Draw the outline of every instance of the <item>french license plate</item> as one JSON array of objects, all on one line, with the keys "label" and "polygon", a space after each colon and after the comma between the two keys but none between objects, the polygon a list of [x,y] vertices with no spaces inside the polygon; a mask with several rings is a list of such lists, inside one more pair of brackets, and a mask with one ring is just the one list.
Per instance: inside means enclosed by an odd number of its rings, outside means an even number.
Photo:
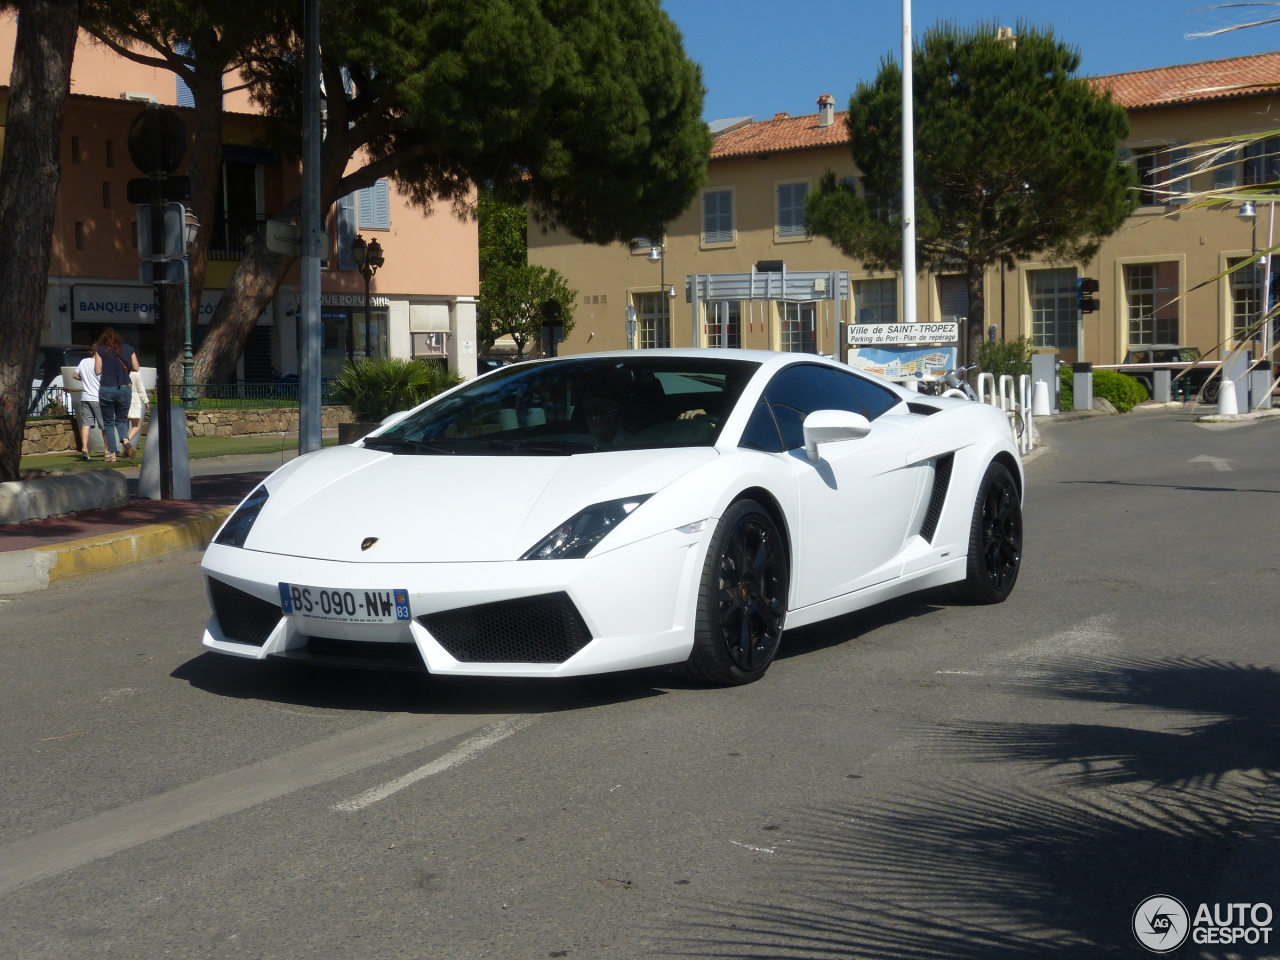
[{"label": "french license plate", "polygon": [[309,619],[365,624],[391,623],[410,620],[410,610],[406,589],[379,590],[353,590],[300,585],[280,582],[279,587],[282,610],[287,615],[301,616]]}]

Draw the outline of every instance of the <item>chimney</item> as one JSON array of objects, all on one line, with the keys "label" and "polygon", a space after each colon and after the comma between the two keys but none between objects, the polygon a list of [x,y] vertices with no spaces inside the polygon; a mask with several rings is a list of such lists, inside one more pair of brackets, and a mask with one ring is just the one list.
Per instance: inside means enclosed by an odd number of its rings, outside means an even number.
[{"label": "chimney", "polygon": [[834,108],[835,100],[833,95],[829,94],[823,94],[817,100],[818,108],[818,124],[819,128],[824,128],[832,126],[834,122]]}]

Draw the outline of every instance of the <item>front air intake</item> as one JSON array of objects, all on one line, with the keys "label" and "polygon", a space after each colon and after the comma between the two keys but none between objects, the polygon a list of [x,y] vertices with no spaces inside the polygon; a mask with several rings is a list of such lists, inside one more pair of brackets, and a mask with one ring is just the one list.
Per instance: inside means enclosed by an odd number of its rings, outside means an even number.
[{"label": "front air intake", "polygon": [[925,518],[920,531],[920,536],[928,542],[932,542],[942,511],[949,485],[955,453],[948,453],[938,458],[935,464],[934,483]]},{"label": "front air intake", "polygon": [[563,663],[593,639],[578,610],[565,592],[477,605],[422,616],[417,619],[452,657],[461,662],[496,663]]},{"label": "front air intake", "polygon": [[282,611],[280,606],[252,595],[210,576],[208,580],[209,592],[214,612],[226,640],[258,646],[262,646],[282,618]]}]

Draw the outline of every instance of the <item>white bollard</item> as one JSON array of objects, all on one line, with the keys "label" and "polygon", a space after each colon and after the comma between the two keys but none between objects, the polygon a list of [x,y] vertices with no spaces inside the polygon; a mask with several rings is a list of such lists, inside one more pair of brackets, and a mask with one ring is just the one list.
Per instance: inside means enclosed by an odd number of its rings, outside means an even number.
[{"label": "white bollard", "polygon": [[1049,389],[1049,384],[1043,380],[1035,381],[1034,388],[1033,411],[1033,416],[1046,416],[1051,415],[1051,407]]},{"label": "white bollard", "polygon": [[1224,376],[1221,381],[1218,398],[1218,415],[1235,415],[1239,413],[1239,409],[1235,382],[1228,379]]}]

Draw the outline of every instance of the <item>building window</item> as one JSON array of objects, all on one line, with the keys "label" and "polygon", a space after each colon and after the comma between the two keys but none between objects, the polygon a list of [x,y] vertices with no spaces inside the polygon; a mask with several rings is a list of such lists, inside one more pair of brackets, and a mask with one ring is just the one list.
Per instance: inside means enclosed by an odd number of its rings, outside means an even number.
[{"label": "building window", "polygon": [[1280,138],[1268,138],[1244,146],[1244,185],[1258,185],[1280,182]]},{"label": "building window", "polygon": [[780,347],[783,352],[791,352],[817,354],[816,333],[816,304],[812,302],[782,302],[781,339]]},{"label": "building window", "polygon": [[[194,93],[180,75],[176,75],[176,103],[178,107],[194,108],[195,104]],[[191,44],[180,41],[174,44],[174,53],[180,57],[185,58],[190,65],[194,66],[194,59]]]},{"label": "building window", "polygon": [[808,187],[807,183],[799,183],[779,184],[777,188],[778,218],[778,237],[800,237],[808,235],[805,211],[805,203]]},{"label": "building window", "polygon": [[79,137],[73,136],[71,139],[71,162],[74,164],[80,164],[82,160],[81,143]]},{"label": "building window", "polygon": [[105,158],[107,167],[114,167],[114,140],[109,139],[105,141]]},{"label": "building window", "polygon": [[390,229],[389,196],[389,181],[381,178],[373,186],[359,189],[359,229]]},{"label": "building window", "polygon": [[1123,265],[1128,311],[1128,339],[1130,344],[1175,344],[1179,342],[1179,322],[1177,298],[1179,294],[1179,266],[1177,262],[1167,262]]},{"label": "building window", "polygon": [[356,235],[356,197],[352,194],[347,194],[337,199],[335,214],[337,234],[338,269],[353,271],[359,269],[350,246]]},{"label": "building window", "polygon": [[633,252],[647,252],[652,246],[651,238],[647,236],[638,236],[632,239],[630,246]]},{"label": "building window", "polygon": [[1161,205],[1187,202],[1185,198],[1190,191],[1190,178],[1191,172],[1190,153],[1187,148],[1164,147],[1134,151],[1135,163],[1139,180],[1139,200],[1141,205]]},{"label": "building window", "polygon": [[858,281],[857,288],[859,311],[856,322],[864,324],[885,323],[896,323],[898,318],[897,293],[897,279],[883,279]]},{"label": "building window", "polygon": [[1256,261],[1245,266],[1240,266],[1247,258],[1233,258],[1228,260],[1228,267],[1236,268],[1229,275],[1232,304],[1232,339],[1242,339],[1246,333],[1260,318],[1263,282],[1263,273],[1260,263]]},{"label": "building window", "polygon": [[209,236],[209,257],[216,260],[236,260],[242,255],[246,239],[255,232],[264,216],[262,203],[261,166],[255,163],[227,159],[222,162],[222,180],[215,198],[215,220]]},{"label": "building window", "polygon": [[1076,348],[1078,344],[1078,299],[1076,270],[1072,268],[1060,269],[1034,270],[1028,273],[1028,291],[1031,313],[1031,337],[1034,346]]},{"label": "building window", "polygon": [[77,220],[74,224],[74,241],[75,249],[79,250],[83,250],[84,246],[84,223]]},{"label": "building window", "polygon": [[862,177],[857,179],[861,186],[863,199],[871,218],[883,222],[889,221],[892,217],[897,216],[900,204],[900,198],[895,195],[883,195],[875,192],[868,187],[866,177]]},{"label": "building window", "polygon": [[642,349],[666,348],[671,346],[670,320],[667,311],[667,297],[658,291],[651,293],[639,293],[634,295],[638,325],[638,347]]},{"label": "building window", "polygon": [[713,348],[742,348],[741,332],[741,304],[735,301],[711,301],[706,304],[707,314],[707,346]]},{"label": "building window", "polygon": [[102,184],[102,203],[104,209],[111,209],[111,183],[105,180]]},{"label": "building window", "polygon": [[731,243],[734,238],[733,211],[732,206],[733,194],[731,190],[709,190],[703,193],[703,243]]}]

